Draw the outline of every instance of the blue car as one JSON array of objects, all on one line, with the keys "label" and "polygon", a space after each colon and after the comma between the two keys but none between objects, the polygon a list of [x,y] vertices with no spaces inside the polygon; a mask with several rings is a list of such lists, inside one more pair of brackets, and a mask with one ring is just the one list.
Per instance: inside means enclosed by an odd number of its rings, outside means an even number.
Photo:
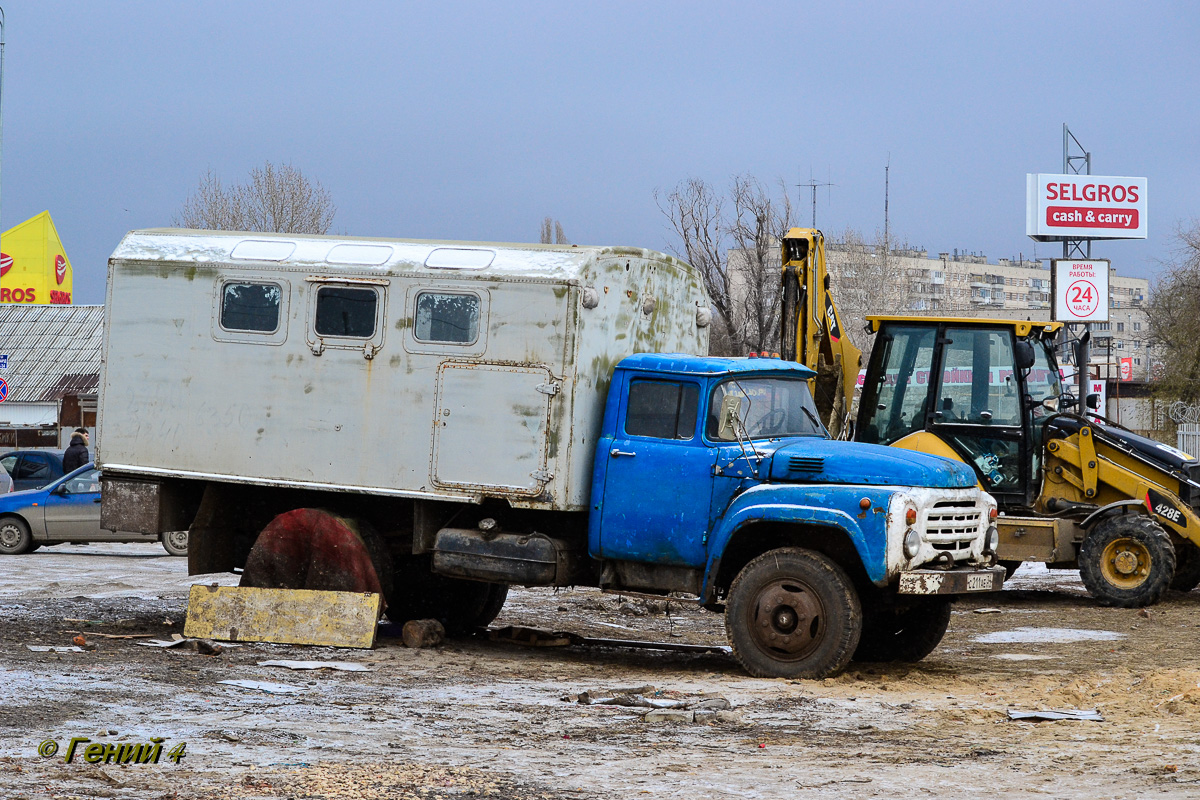
[{"label": "blue car", "polygon": [[182,556],[187,554],[187,531],[177,531],[159,535],[103,530],[100,525],[101,494],[99,469],[89,464],[51,482],[43,488],[0,495],[0,553],[13,555],[31,552],[41,546],[64,542],[146,542],[161,541],[168,554]]}]

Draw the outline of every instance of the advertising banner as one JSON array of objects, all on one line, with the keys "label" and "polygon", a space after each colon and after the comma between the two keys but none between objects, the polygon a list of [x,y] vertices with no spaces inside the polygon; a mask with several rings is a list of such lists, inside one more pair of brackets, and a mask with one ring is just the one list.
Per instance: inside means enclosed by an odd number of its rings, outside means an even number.
[{"label": "advertising banner", "polygon": [[1056,321],[1071,323],[1099,321],[1104,322],[1109,320],[1109,260],[1096,260],[1052,259],[1051,272],[1053,304],[1051,317]]},{"label": "advertising banner", "polygon": [[1119,359],[1119,370],[1120,380],[1124,382],[1133,380],[1133,357],[1123,357]]},{"label": "advertising banner", "polygon": [[1138,177],[1118,177],[1083,175],[1027,174],[1027,235],[1036,240],[1046,242],[1068,239],[1147,239],[1147,179]]},{"label": "advertising banner", "polygon": [[48,211],[44,212],[0,234],[0,303],[72,304],[73,271]]}]

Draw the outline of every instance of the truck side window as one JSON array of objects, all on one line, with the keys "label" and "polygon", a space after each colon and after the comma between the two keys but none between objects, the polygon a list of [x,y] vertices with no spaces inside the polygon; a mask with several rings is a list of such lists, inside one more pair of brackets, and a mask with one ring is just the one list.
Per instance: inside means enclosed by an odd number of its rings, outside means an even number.
[{"label": "truck side window", "polygon": [[665,439],[690,440],[694,436],[698,410],[699,388],[696,384],[665,381],[635,380],[630,385],[625,424],[626,434]]},{"label": "truck side window", "polygon": [[375,334],[376,311],[378,300],[378,293],[372,289],[341,287],[320,287],[317,294],[315,328],[317,335],[335,337],[371,338]]},{"label": "truck side window", "polygon": [[414,335],[417,340],[423,342],[458,344],[471,344],[477,340],[480,314],[480,298],[473,294],[422,292],[417,296]]},{"label": "truck side window", "polygon": [[239,283],[226,283],[223,288],[220,322],[222,328],[227,330],[272,333],[279,329],[281,287],[275,284]]}]

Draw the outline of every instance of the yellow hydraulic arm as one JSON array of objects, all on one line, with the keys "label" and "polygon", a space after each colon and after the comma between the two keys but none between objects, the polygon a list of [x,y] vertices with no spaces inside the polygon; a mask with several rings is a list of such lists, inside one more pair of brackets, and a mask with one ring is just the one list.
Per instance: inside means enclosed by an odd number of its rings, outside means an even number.
[{"label": "yellow hydraulic arm", "polygon": [[844,329],[830,290],[830,279],[827,271],[823,235],[817,229],[791,228],[782,241],[782,273],[781,354],[783,358],[805,364],[818,373],[810,383],[818,410],[834,438],[849,438],[851,434],[850,416],[854,392],[861,367],[861,352],[844,334]]}]

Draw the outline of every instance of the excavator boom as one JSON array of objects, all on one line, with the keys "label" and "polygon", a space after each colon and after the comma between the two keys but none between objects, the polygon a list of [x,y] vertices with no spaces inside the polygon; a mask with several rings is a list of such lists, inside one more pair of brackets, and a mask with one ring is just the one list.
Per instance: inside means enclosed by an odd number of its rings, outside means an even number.
[{"label": "excavator boom", "polygon": [[861,352],[844,334],[844,329],[830,290],[830,278],[827,270],[823,235],[817,229],[791,228],[782,241],[782,275],[781,354],[784,359],[799,362],[815,370],[818,375],[809,382],[820,414],[834,438],[851,438],[851,410],[854,392],[861,365]]}]

